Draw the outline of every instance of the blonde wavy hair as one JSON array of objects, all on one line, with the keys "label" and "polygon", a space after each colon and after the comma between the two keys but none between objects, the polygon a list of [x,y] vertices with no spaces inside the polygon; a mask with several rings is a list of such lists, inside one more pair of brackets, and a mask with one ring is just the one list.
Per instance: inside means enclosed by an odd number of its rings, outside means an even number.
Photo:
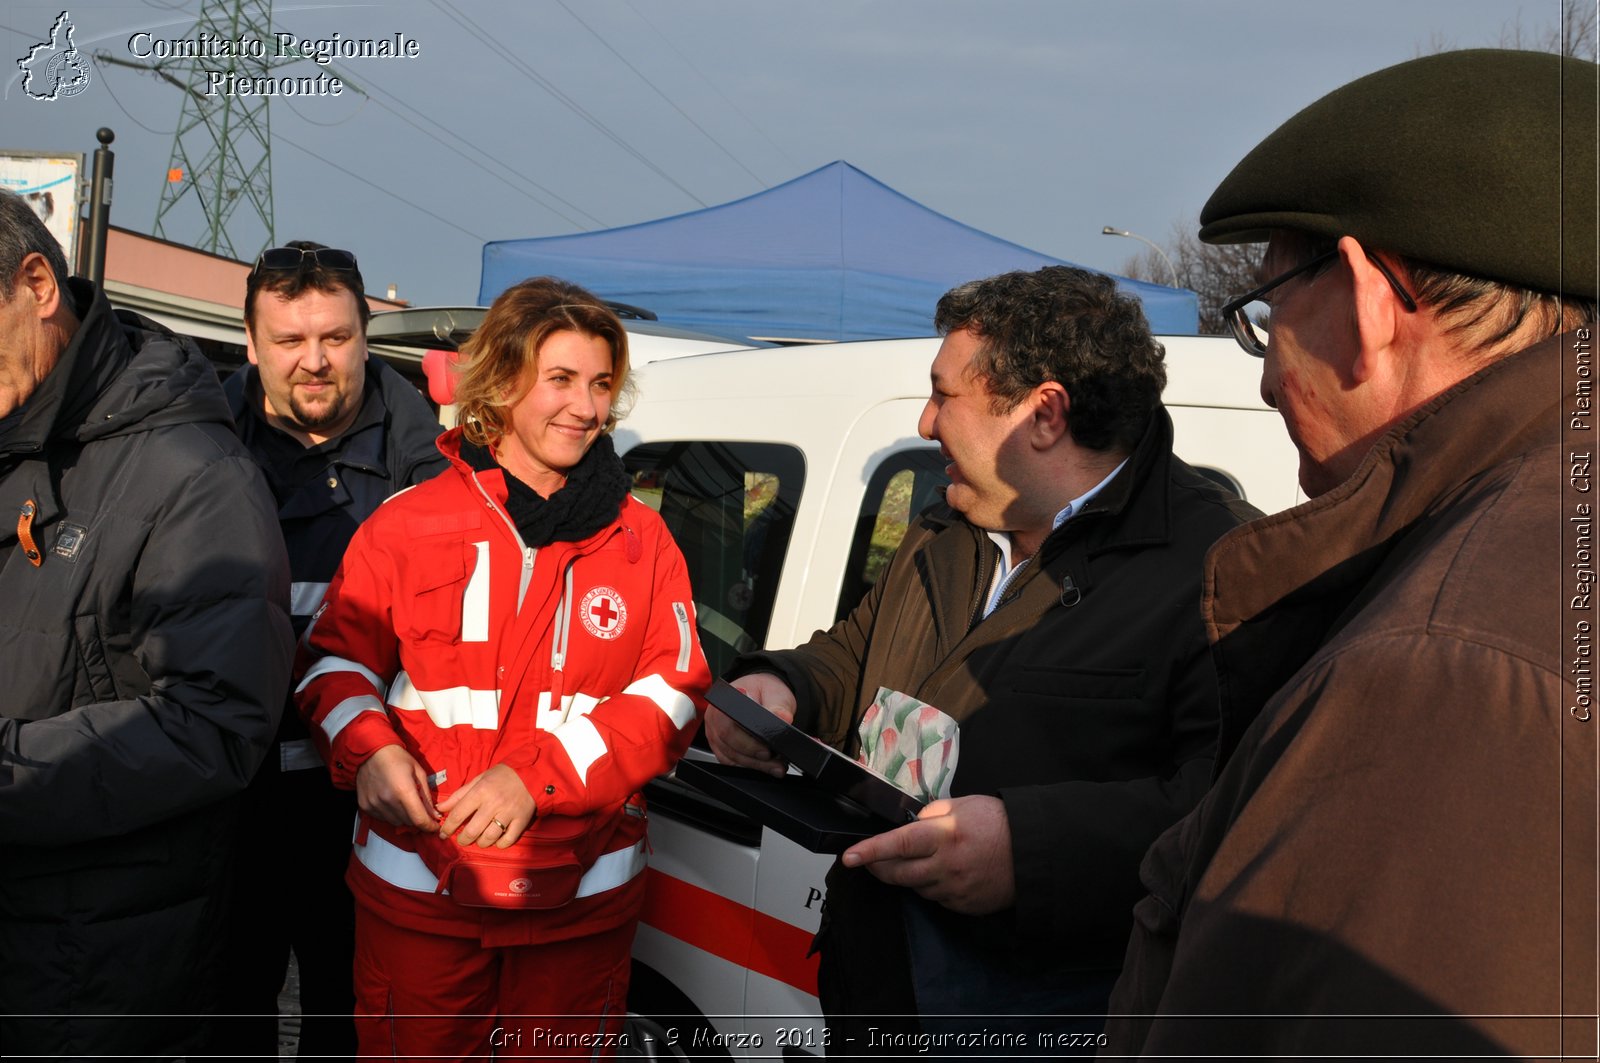
[{"label": "blonde wavy hair", "polygon": [[546,276],[528,279],[504,291],[494,301],[478,330],[460,349],[460,375],[456,385],[457,421],[467,439],[480,446],[493,446],[510,430],[510,411],[523,396],[524,371],[537,366],[539,348],[552,333],[569,330],[603,339],[612,352],[613,401],[602,432],[609,433],[626,413],[626,405],[632,396],[627,334],[618,316],[592,293],[570,282]]}]

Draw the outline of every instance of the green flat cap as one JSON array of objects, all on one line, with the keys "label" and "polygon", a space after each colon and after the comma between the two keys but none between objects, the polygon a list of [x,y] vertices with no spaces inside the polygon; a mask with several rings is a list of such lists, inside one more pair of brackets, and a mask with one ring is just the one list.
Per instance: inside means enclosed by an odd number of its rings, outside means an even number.
[{"label": "green flat cap", "polygon": [[1214,244],[1265,240],[1272,229],[1292,229],[1328,237],[1353,236],[1364,243],[1466,274],[1540,291],[1590,299],[1597,298],[1597,197],[1597,97],[1600,93],[1600,65],[1552,54],[1503,50],[1466,50],[1424,57],[1381,70],[1339,88],[1296,114],[1251,151],[1216,189],[1201,213],[1201,239]]}]

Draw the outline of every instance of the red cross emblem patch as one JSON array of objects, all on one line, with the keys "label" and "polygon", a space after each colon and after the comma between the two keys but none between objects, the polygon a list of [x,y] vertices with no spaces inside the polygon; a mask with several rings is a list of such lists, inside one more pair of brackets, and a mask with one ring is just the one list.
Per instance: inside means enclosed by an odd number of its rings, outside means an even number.
[{"label": "red cross emblem patch", "polygon": [[594,637],[605,640],[615,639],[624,631],[627,618],[627,608],[622,598],[614,588],[605,586],[592,589],[582,598],[577,612],[586,630]]}]

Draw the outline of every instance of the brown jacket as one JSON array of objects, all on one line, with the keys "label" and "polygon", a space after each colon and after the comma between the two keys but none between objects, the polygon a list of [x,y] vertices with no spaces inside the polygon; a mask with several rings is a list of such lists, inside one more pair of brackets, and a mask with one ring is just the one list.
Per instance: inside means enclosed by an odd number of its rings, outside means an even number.
[{"label": "brown jacket", "polygon": [[[1596,981],[1596,720],[1590,719],[1594,500],[1586,464],[1594,450],[1593,419],[1561,382],[1592,367],[1589,329],[1552,339],[1493,365],[1434,400],[1387,434],[1348,482],[1314,501],[1231,532],[1209,555],[1205,606],[1224,703],[1218,781],[1198,809],[1156,841],[1141,870],[1149,896],[1140,903],[1103,1055],[1285,1056],[1593,1052]],[[1587,1023],[1550,1018],[1588,1012]]]},{"label": "brown jacket", "polygon": [[[928,904],[924,916],[988,972],[918,989],[917,1010],[969,1013],[1012,1012],[1101,1010],[1129,934],[1139,860],[1152,841],[1200,798],[1211,775],[1218,699],[1199,613],[1201,560],[1220,535],[1259,514],[1172,455],[1172,421],[1158,409],[1127,466],[1084,509],[1053,532],[989,617],[975,623],[999,553],[987,535],[941,505],[917,517],[883,578],[847,618],[798,649],[741,657],[735,671],[771,670],[783,675],[798,695],[797,724],[854,754],[856,726],[880,685],[911,694],[961,720],[961,752],[952,793],[1001,797],[1011,827],[1016,907],[990,917],[963,917]],[[835,865],[822,935],[824,1007],[832,1014],[907,1011],[913,965],[899,913],[912,894]],[[1094,986],[1092,1001],[1077,994],[1084,985]]]}]

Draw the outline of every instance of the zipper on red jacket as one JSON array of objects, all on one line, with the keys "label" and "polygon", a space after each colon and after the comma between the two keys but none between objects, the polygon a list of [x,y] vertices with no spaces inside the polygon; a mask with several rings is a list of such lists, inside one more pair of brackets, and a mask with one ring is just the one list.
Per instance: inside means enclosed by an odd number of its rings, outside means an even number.
[{"label": "zipper on red jacket", "polygon": [[554,617],[551,660],[551,707],[561,712],[563,723],[566,718],[566,712],[562,705],[564,681],[564,665],[567,654],[573,596],[573,571],[578,558],[574,556],[568,560],[563,573],[563,592]]},{"label": "zipper on red jacket", "polygon": [[[561,705],[564,686],[564,666],[568,651],[574,595],[574,571],[577,561],[587,554],[574,553],[565,564],[562,577],[563,585],[562,595],[554,615],[551,658],[550,662],[551,674],[551,706],[562,713],[562,722],[566,721],[566,712]],[[628,528],[624,527],[624,532],[630,532]]]},{"label": "zipper on red jacket", "polygon": [[520,613],[527,589],[530,584],[535,562],[536,548],[527,546],[509,517],[497,504],[482,486],[474,470],[469,472],[469,477],[484,500],[487,507],[499,517],[505,525],[516,543],[523,556],[523,564],[519,582],[519,591],[516,611]]},{"label": "zipper on red jacket", "polygon": [[[564,665],[567,654],[573,595],[573,569],[580,555],[574,555],[568,560],[563,573],[564,588],[554,616],[550,684],[550,706],[560,712],[564,693]],[[469,477],[488,508],[498,516],[505,525],[522,552],[524,560],[519,584],[518,609],[519,614],[533,571],[537,549],[527,546],[509,517],[482,485],[475,470],[469,470]]]},{"label": "zipper on red jacket", "polygon": [[535,548],[524,546],[523,551],[524,560],[519,582],[518,609],[519,613],[528,588],[530,584],[535,562]]}]

